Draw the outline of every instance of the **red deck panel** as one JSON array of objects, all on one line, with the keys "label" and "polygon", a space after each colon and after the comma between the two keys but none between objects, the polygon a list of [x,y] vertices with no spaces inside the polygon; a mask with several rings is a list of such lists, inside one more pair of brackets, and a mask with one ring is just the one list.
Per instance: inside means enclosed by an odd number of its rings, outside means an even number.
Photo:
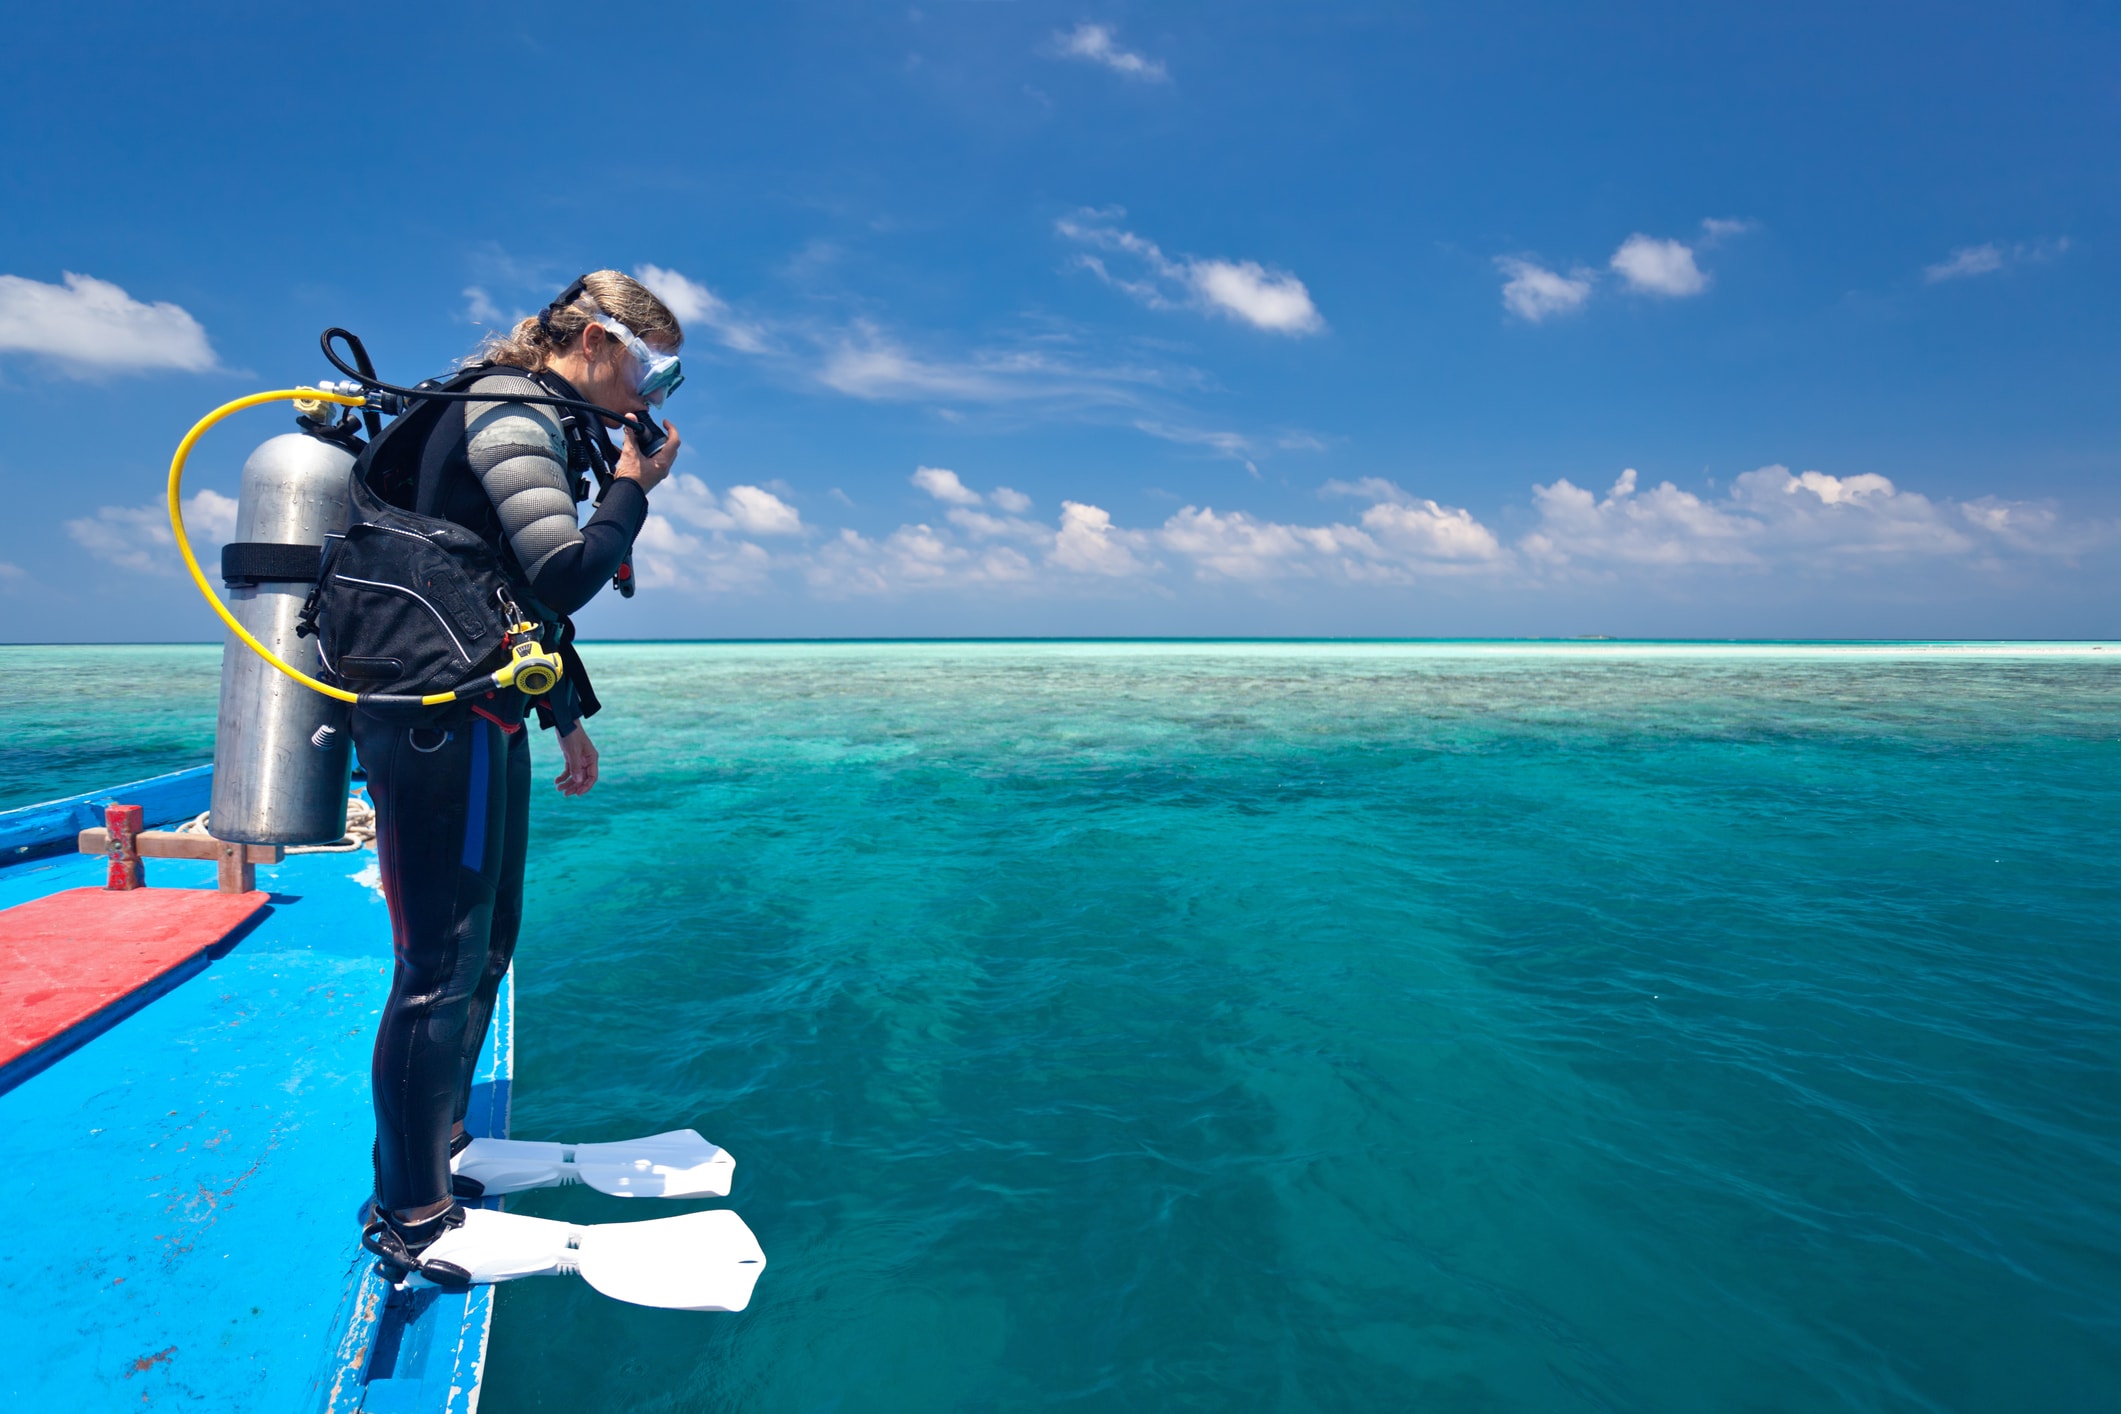
[{"label": "red deck panel", "polygon": [[204,890],[146,888],[119,892],[86,887],[57,893],[0,911],[0,1067],[61,1036],[220,942],[267,904],[268,894],[256,891],[233,895]]}]

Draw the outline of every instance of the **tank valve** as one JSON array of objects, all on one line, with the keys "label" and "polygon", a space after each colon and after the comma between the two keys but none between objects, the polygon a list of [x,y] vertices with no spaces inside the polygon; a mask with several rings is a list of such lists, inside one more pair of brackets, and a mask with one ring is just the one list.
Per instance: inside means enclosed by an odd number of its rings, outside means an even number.
[{"label": "tank valve", "polygon": [[[298,398],[292,400],[292,405],[299,416],[307,421],[322,426],[336,419],[340,411],[340,405],[328,402],[320,398]],[[305,384],[302,391],[312,391]]]}]

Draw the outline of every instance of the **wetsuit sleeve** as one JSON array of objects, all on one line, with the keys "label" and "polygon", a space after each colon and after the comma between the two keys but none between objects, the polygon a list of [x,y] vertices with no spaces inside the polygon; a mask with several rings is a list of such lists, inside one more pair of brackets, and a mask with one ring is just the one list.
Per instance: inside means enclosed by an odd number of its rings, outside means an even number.
[{"label": "wetsuit sleeve", "polygon": [[497,395],[494,402],[471,402],[466,409],[466,451],[470,467],[493,503],[510,546],[538,598],[560,614],[570,614],[586,603],[616,572],[647,516],[647,496],[637,482],[622,478],[609,489],[588,525],[578,525],[567,474],[565,444],[557,412],[542,405],[506,402],[507,394],[539,394],[543,390],[529,380],[503,375],[477,381],[470,391]]},{"label": "wetsuit sleeve", "polygon": [[548,729],[556,729],[559,736],[566,737],[575,731],[583,715],[572,683],[564,677],[553,691],[533,703],[542,726]]}]

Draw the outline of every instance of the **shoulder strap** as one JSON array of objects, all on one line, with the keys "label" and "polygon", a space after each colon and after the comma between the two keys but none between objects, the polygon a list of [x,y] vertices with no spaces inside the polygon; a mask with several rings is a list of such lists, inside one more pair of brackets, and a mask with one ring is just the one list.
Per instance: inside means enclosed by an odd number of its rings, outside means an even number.
[{"label": "shoulder strap", "polygon": [[[452,403],[444,400],[420,400],[396,417],[375,436],[356,461],[354,483],[385,504],[409,511],[417,509],[423,454],[430,435]],[[426,380],[418,387],[457,391],[494,371],[519,372],[490,365],[474,365],[441,378]]]},{"label": "shoulder strap", "polygon": [[[590,490],[583,473],[593,473],[601,480],[615,471],[617,456],[599,425],[576,408],[559,407],[552,409],[560,418],[567,449],[567,470],[571,492],[577,504],[589,498]],[[580,398],[582,394],[566,381],[548,373],[535,373],[526,375],[556,397]]]},{"label": "shoulder strap", "polygon": [[[417,400],[383,429],[364,450],[356,463],[356,479],[386,504],[418,512],[424,489],[421,483],[427,445],[438,424],[452,410],[464,404],[447,400]],[[481,363],[465,366],[444,376],[423,381],[415,387],[460,393],[485,377],[513,375],[539,381],[535,373],[510,365]]]}]

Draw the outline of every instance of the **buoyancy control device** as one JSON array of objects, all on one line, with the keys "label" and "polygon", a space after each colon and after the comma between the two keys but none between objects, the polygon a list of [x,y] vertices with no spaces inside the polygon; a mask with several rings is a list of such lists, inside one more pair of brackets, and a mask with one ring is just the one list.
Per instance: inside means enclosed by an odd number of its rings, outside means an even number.
[{"label": "buoyancy control device", "polygon": [[[553,689],[564,670],[561,658],[544,647],[545,626],[524,617],[505,571],[486,542],[450,522],[391,505],[354,473],[364,440],[384,435],[383,415],[402,417],[438,401],[493,401],[438,382],[411,389],[381,382],[358,338],[334,328],[323,335],[324,355],[350,382],[255,393],[223,404],[191,427],[172,458],[166,497],[174,538],[193,581],[228,631],[228,645],[248,649],[255,661],[225,650],[211,830],[217,838],[269,845],[326,842],[342,837],[350,760],[346,709],[436,706],[510,688],[538,698]],[[294,403],[299,431],[268,440],[245,465],[235,542],[224,549],[222,571],[235,605],[224,602],[202,570],[185,531],[181,487],[186,462],[204,433],[238,411],[275,402]],[[645,456],[659,450],[668,437],[647,414],[622,414],[579,399],[528,395],[508,399],[561,407],[623,423]],[[334,585],[379,598],[333,615],[325,598]],[[358,366],[349,366],[333,351],[332,340],[344,339]],[[379,590],[342,584],[348,577],[372,579]]]}]

